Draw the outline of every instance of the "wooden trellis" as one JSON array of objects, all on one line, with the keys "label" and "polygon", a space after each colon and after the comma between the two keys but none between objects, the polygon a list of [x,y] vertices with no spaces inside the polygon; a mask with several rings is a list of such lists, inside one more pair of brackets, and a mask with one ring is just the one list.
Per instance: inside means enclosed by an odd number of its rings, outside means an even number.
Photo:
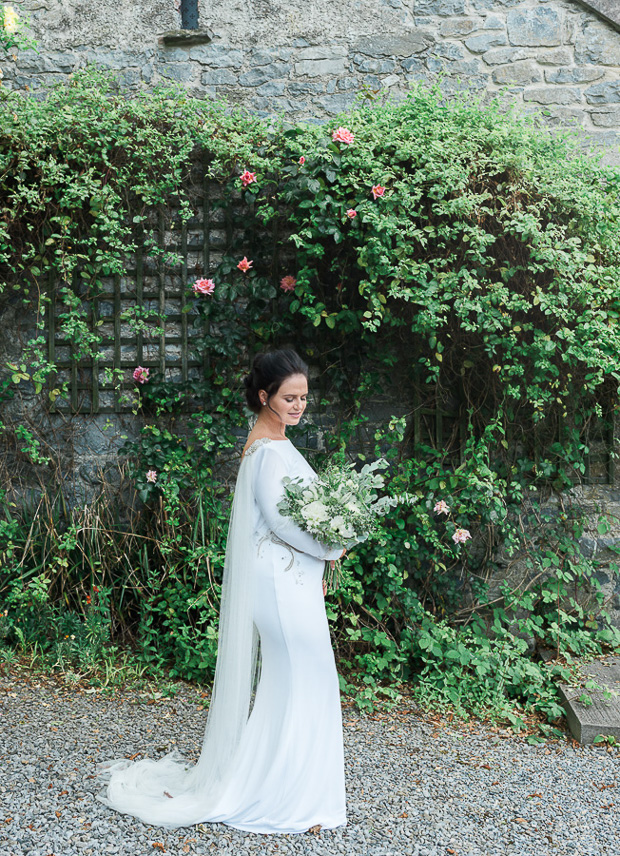
[{"label": "wooden trellis", "polygon": [[[222,251],[233,240],[229,219],[221,211],[213,213],[208,182],[203,179],[197,216],[173,229],[167,224],[163,211],[156,211],[153,236],[156,240],[155,252],[139,242],[135,255],[129,260],[126,274],[103,278],[103,287],[92,293],[87,282],[75,274],[70,289],[82,303],[82,317],[90,332],[100,338],[98,353],[94,357],[80,358],[62,322],[67,308],[59,293],[58,282],[50,276],[48,288],[47,331],[48,359],[57,366],[57,373],[50,380],[50,389],[66,387],[67,394],[56,397],[52,405],[53,411],[89,414],[130,412],[134,406],[136,385],[132,377],[135,367],[142,366],[167,381],[185,384],[200,376],[202,360],[192,345],[194,334],[191,309],[183,311],[192,301],[187,289],[189,282],[200,276],[208,277],[213,262],[217,263]],[[137,313],[138,324],[129,323],[128,313]]]},{"label": "wooden trellis", "polygon": [[[200,177],[194,184],[196,215],[188,221],[178,221],[174,229],[162,210],[154,212],[150,232],[155,242],[154,250],[139,242],[136,254],[128,260],[126,274],[105,278],[99,290],[91,293],[88,283],[76,273],[70,288],[82,306],[82,318],[89,331],[100,338],[99,351],[94,357],[80,358],[62,320],[67,308],[59,292],[59,283],[51,277],[48,283],[47,336],[49,361],[57,367],[57,374],[49,379],[49,389],[66,388],[67,392],[55,398],[51,411],[78,414],[106,414],[131,412],[135,406],[137,386],[132,376],[136,366],[142,366],[166,381],[185,385],[202,376],[203,360],[192,341],[197,332],[192,324],[192,309],[182,311],[192,301],[187,285],[198,277],[209,277],[234,240],[234,199],[222,205],[205,176],[206,170],[195,164]],[[458,403],[439,401],[415,403],[413,415],[413,441],[448,450],[449,456],[462,460],[467,430],[466,419],[458,410]],[[590,425],[585,439],[590,451],[585,458],[585,474],[574,474],[575,481],[590,484],[615,483],[615,426],[613,417]],[[275,280],[279,267],[280,241],[273,233],[269,238]],[[132,327],[125,316],[128,310],[137,311],[146,329]]]}]

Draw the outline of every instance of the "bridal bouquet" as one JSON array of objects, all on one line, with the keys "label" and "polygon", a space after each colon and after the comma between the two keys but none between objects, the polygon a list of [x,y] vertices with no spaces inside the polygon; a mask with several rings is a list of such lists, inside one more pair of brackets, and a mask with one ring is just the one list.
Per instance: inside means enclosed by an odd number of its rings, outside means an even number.
[{"label": "bridal bouquet", "polygon": [[379,498],[376,491],[384,487],[384,477],[376,471],[387,468],[387,461],[380,459],[373,463],[364,465],[360,472],[356,471],[352,463],[339,466],[332,463],[327,465],[312,482],[306,483],[300,478],[283,478],[285,495],[278,505],[279,511],[285,516],[289,517],[303,529],[329,547],[343,546],[348,549],[355,544],[366,540],[378,526],[378,518],[397,502],[391,497]]}]

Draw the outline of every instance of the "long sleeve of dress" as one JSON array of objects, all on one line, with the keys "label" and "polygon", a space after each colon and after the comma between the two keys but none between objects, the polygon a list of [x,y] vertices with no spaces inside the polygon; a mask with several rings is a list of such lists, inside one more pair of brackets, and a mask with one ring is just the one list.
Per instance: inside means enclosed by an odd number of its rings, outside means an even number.
[{"label": "long sleeve of dress", "polygon": [[259,450],[260,454],[253,473],[253,490],[260,511],[268,526],[277,536],[295,549],[322,560],[332,560],[340,558],[342,547],[331,549],[304,531],[289,518],[282,515],[277,507],[284,494],[282,479],[289,474],[286,464],[276,449],[272,449],[272,444],[268,444]]}]

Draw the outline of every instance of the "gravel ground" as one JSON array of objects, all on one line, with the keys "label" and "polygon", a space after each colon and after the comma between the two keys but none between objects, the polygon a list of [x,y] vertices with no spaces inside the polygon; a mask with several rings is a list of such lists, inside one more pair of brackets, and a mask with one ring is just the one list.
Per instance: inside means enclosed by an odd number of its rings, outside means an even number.
[{"label": "gravel ground", "polygon": [[67,690],[46,679],[13,679],[0,677],[0,856],[73,856],[77,854],[110,854],[138,856],[157,854],[229,854],[233,856],[299,854],[370,856],[486,856],[570,854],[576,856],[618,856],[620,852],[620,753],[576,746],[569,741],[531,746],[507,731],[477,723],[473,725],[442,723],[406,710],[369,717],[344,709],[349,824],[343,829],[298,835],[265,836],[239,832],[222,825],[202,825],[170,832],[112,812],[95,799],[94,765],[101,760],[142,752],[156,756],[174,747],[195,758],[206,719],[198,690],[181,684],[176,698],[153,701],[136,693],[119,693],[111,699],[99,691]]}]

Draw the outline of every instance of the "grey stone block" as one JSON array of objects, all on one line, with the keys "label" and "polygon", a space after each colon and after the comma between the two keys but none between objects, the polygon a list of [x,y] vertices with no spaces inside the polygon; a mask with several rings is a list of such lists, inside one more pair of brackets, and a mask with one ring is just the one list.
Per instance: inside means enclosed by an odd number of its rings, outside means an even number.
[{"label": "grey stone block", "polygon": [[353,60],[360,72],[379,74],[392,72],[396,67],[396,61],[389,59],[374,59],[368,58],[363,55],[356,55]]},{"label": "grey stone block", "polygon": [[582,109],[555,105],[550,105],[545,108],[545,115],[547,122],[552,125],[559,125],[575,127],[577,125],[583,125],[585,120],[585,115]]},{"label": "grey stone block", "polygon": [[324,123],[324,120],[318,116],[319,111],[314,109],[314,101],[309,103],[307,100],[299,101],[288,100],[287,104],[292,114],[304,117],[304,122],[310,125],[319,125]]},{"label": "grey stone block", "polygon": [[587,83],[599,79],[604,76],[606,70],[598,68],[597,67],[586,67],[550,69],[545,70],[545,80],[549,83],[565,84],[578,83]]},{"label": "grey stone block", "polygon": [[[207,28],[200,27],[196,29],[175,29],[169,30],[160,35],[158,39],[159,43],[165,46],[174,46],[188,49],[195,45],[206,44],[210,43],[214,37],[213,31]],[[133,37],[135,41],[135,33],[132,33]]]},{"label": "grey stone block", "polygon": [[158,59],[162,62],[187,62],[190,57],[189,48],[184,48],[161,46],[158,52]]},{"label": "grey stone block", "polygon": [[611,66],[620,66],[620,34],[610,30],[610,28],[596,21],[590,21],[585,24],[582,32],[577,35],[575,42],[575,59],[578,64],[595,64]]},{"label": "grey stone block", "polygon": [[503,30],[505,27],[505,20],[496,15],[490,15],[484,19],[483,28],[485,30],[495,30],[499,29]]},{"label": "grey stone block", "polygon": [[180,83],[187,83],[193,79],[195,66],[190,63],[168,63],[158,65],[158,71],[162,76]]},{"label": "grey stone block", "polygon": [[354,51],[373,57],[391,56],[408,57],[426,50],[434,40],[430,33],[419,30],[411,30],[398,36],[367,36],[357,39],[353,46]]},{"label": "grey stone block", "polygon": [[580,90],[572,88],[563,88],[552,86],[529,89],[524,91],[523,96],[524,100],[544,104],[553,104],[566,105],[581,102],[581,94]]},{"label": "grey stone block", "polygon": [[122,85],[126,87],[132,87],[138,85],[142,79],[142,73],[140,69],[125,69],[118,75]]},{"label": "grey stone block", "polygon": [[241,50],[236,50],[226,47],[209,44],[193,47],[189,53],[190,59],[197,61],[205,65],[216,66],[219,68],[239,68],[243,65],[244,55]]},{"label": "grey stone block", "polygon": [[585,94],[586,99],[589,104],[603,104],[620,103],[620,81],[617,80],[612,82],[596,84],[586,89]]},{"label": "grey stone block", "polygon": [[541,51],[537,51],[536,56],[537,61],[542,65],[559,66],[563,66],[570,65],[572,61],[572,52],[567,48],[561,47]]},{"label": "grey stone block", "polygon": [[370,89],[371,90],[376,91],[381,88],[381,80],[375,75],[369,74],[363,76],[362,81],[362,85]]},{"label": "grey stone block", "polygon": [[273,110],[272,102],[268,98],[255,95],[252,99],[252,108],[259,115],[264,116],[268,116]]},{"label": "grey stone block", "polygon": [[487,81],[486,77],[466,76],[453,76],[444,78],[440,83],[440,87],[443,93],[449,96],[459,93],[468,93],[474,91],[480,91],[485,88]]},{"label": "grey stone block", "polygon": [[466,47],[473,53],[484,53],[492,48],[502,46],[507,44],[508,40],[505,34],[499,31],[491,31],[471,37],[465,40]]},{"label": "grey stone block", "polygon": [[397,74],[393,74],[381,79],[381,84],[382,88],[388,88],[402,84],[403,80],[401,76]]},{"label": "grey stone block", "polygon": [[238,78],[236,74],[226,68],[214,69],[202,73],[201,78],[202,85],[234,85],[238,83]]},{"label": "grey stone block", "polygon": [[340,78],[337,82],[337,88],[341,90],[348,90],[357,88],[359,86],[359,82],[357,78],[352,76],[345,76],[347,77]]},{"label": "grey stone block", "polygon": [[[131,66],[137,62],[137,56],[123,50],[98,48],[93,50],[88,49],[85,53],[86,58],[89,63],[93,63],[113,69],[122,69],[126,67]],[[183,56],[183,60],[187,60],[187,52]]]},{"label": "grey stone block", "polygon": [[422,15],[433,15],[448,16],[463,15],[465,12],[465,0],[416,0],[415,9],[416,13]]},{"label": "grey stone block", "polygon": [[315,77],[324,75],[329,76],[342,74],[346,71],[344,58],[337,58],[326,60],[307,60],[295,63],[295,73],[301,76]]},{"label": "grey stone block", "polygon": [[286,63],[273,63],[273,64],[251,69],[251,70],[240,75],[239,80],[239,84],[243,86],[259,86],[271,79],[288,77],[291,71],[291,65]]},{"label": "grey stone block", "polygon": [[596,542],[593,538],[581,537],[579,540],[579,547],[582,554],[587,558],[591,558],[595,555],[596,549]]},{"label": "grey stone block", "polygon": [[402,66],[407,72],[422,73],[426,73],[426,66],[424,60],[417,58],[408,58],[402,62]]},{"label": "grey stone block", "polygon": [[71,72],[78,63],[78,55],[71,52],[53,52],[36,54],[29,52],[22,52],[19,57],[18,62],[19,68],[23,70],[31,70],[39,72],[52,73],[63,73]]},{"label": "grey stone block", "polygon": [[613,559],[619,555],[617,551],[620,546],[620,539],[613,537],[598,537],[597,542],[597,554],[599,557],[603,554],[606,559]]},{"label": "grey stone block", "polygon": [[258,48],[251,51],[249,58],[249,62],[252,67],[267,65],[279,61],[289,61],[294,52],[291,48],[278,47],[276,48]]},{"label": "grey stone block", "polygon": [[446,20],[441,23],[439,30],[441,36],[445,37],[464,36],[469,34],[479,27],[481,23],[481,19],[464,18],[462,19]]},{"label": "grey stone block", "polygon": [[323,91],[323,84],[311,82],[305,82],[291,81],[288,86],[288,93],[294,97],[299,97],[310,94],[316,94]]},{"label": "grey stone block", "polygon": [[477,73],[479,70],[479,62],[473,61],[468,63],[463,61],[465,53],[461,46],[448,43],[444,46],[438,45],[435,52],[428,58],[426,63],[429,70],[434,73],[439,73],[445,70],[450,74],[457,73]]},{"label": "grey stone block", "polygon": [[542,73],[534,61],[525,61],[523,62],[518,62],[496,68],[492,75],[493,80],[497,85],[525,86],[542,81]]},{"label": "grey stone block", "polygon": [[593,124],[599,127],[610,128],[620,127],[620,107],[609,107],[611,108],[590,111],[590,114]]},{"label": "grey stone block", "polygon": [[[559,686],[570,730],[577,741],[582,744],[591,744],[597,736],[612,736],[620,739],[620,659],[612,657],[584,664],[581,669],[583,683],[590,679],[595,681],[603,690],[590,690],[564,685]],[[580,703],[579,697],[584,693],[589,696],[591,704]],[[612,694],[610,698],[605,697],[604,689]]]},{"label": "grey stone block", "polygon": [[510,43],[517,46],[553,46],[562,44],[562,21],[556,9],[539,6],[533,9],[515,10],[509,11],[507,17],[507,26]]},{"label": "grey stone block", "polygon": [[482,58],[487,65],[502,65],[511,62],[521,61],[531,57],[535,54],[531,49],[510,47],[501,47],[485,52]]},{"label": "grey stone block", "polygon": [[[620,144],[620,133],[614,130],[601,130],[595,129],[588,133],[588,139],[595,146],[608,151],[603,151],[600,163],[603,165],[612,165],[615,167],[620,167],[620,155],[618,151]],[[620,626],[620,616],[618,616],[618,626]]]},{"label": "grey stone block", "polygon": [[[453,76],[468,79],[480,74],[480,63],[476,60],[456,60],[445,66],[446,70]],[[428,64],[430,69],[430,60]]]},{"label": "grey stone block", "polygon": [[331,115],[336,115],[349,109],[355,101],[355,93],[339,94],[327,95],[316,98],[314,104],[319,106],[327,113]]},{"label": "grey stone block", "polygon": [[496,11],[499,4],[500,5],[507,8],[522,5],[523,0],[473,0],[473,8],[477,11]]},{"label": "grey stone block", "polygon": [[433,50],[433,55],[442,57],[451,60],[465,59],[465,51],[463,47],[460,43],[450,42],[445,42],[443,43],[437,44]]},{"label": "grey stone block", "polygon": [[263,96],[280,96],[283,94],[286,85],[284,81],[274,80],[265,83],[258,87],[257,92]]},{"label": "grey stone block", "polygon": [[347,56],[348,50],[346,46],[336,45],[325,45],[321,46],[315,46],[306,48],[298,52],[295,57],[296,61],[324,59],[330,59]]}]

